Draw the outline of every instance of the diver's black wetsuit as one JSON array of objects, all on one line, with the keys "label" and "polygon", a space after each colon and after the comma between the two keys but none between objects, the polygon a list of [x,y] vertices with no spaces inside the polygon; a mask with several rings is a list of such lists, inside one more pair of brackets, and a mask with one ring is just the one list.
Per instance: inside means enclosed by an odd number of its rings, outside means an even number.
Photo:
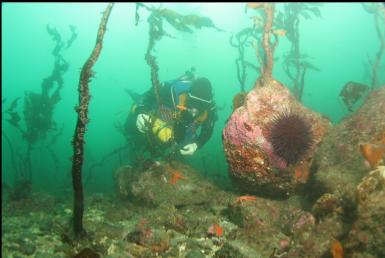
[{"label": "diver's black wetsuit", "polygon": [[[214,100],[207,107],[207,117],[199,124],[195,122],[195,118],[187,111],[181,111],[181,114],[178,119],[174,119],[169,115],[164,113],[170,113],[177,111],[178,100],[180,95],[188,92],[189,88],[188,83],[181,83],[178,80],[166,82],[161,85],[160,92],[161,108],[159,108],[154,91],[152,88],[141,96],[138,102],[132,117],[127,121],[126,128],[130,127],[129,131],[135,131],[138,133],[137,129],[131,126],[135,126],[135,122],[138,115],[142,113],[147,113],[158,110],[162,110],[159,115],[161,116],[161,119],[173,125],[174,135],[174,141],[179,144],[183,145],[195,142],[198,146],[200,148],[209,140],[212,135],[215,122],[217,119],[217,110]],[[200,131],[197,135],[196,133],[200,125],[201,127]]]}]

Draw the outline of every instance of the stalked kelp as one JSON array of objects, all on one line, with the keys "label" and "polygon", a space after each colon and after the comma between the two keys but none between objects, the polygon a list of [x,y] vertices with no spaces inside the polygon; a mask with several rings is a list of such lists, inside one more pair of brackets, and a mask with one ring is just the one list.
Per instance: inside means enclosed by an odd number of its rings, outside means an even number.
[{"label": "stalked kelp", "polygon": [[378,80],[378,75],[382,57],[384,53],[385,49],[385,7],[382,3],[363,3],[362,5],[365,10],[369,13],[373,15],[375,26],[377,36],[379,40],[379,48],[374,61],[369,61],[372,67],[371,76],[371,88],[372,90],[382,84]]},{"label": "stalked kelp", "polygon": [[151,80],[154,90],[158,104],[160,104],[159,91],[159,83],[158,72],[159,68],[157,64],[156,57],[152,53],[155,46],[156,41],[159,41],[163,36],[167,36],[171,37],[171,35],[166,32],[163,27],[163,22],[165,21],[169,24],[175,29],[182,32],[187,32],[192,33],[194,27],[199,29],[203,27],[213,28],[221,32],[221,29],[217,28],[211,19],[207,17],[200,16],[192,14],[188,15],[183,15],[173,10],[166,8],[157,8],[148,6],[142,3],[137,3],[136,14],[136,23],[138,22],[139,16],[138,11],[140,6],[151,12],[151,13],[147,20],[149,24],[149,39],[147,51],[145,57],[146,62],[150,66],[151,70]]},{"label": "stalked kelp", "polygon": [[320,10],[318,7],[321,4],[311,3],[284,3],[283,11],[279,12],[276,19],[276,24],[285,30],[287,39],[291,42],[291,47],[284,60],[283,65],[284,70],[292,82],[294,95],[300,102],[302,97],[305,84],[305,76],[308,69],[318,71],[320,70],[308,60],[309,56],[301,52],[299,27],[301,18],[310,19],[312,15],[318,18],[322,18]]},{"label": "stalked kelp", "polygon": [[[31,174],[30,163],[24,162],[24,160],[20,153],[15,151],[12,141],[6,132],[2,128],[2,135],[9,148],[9,153],[11,161],[11,166],[13,173],[13,181],[12,186],[5,182],[3,182],[2,186],[7,192],[8,196],[10,200],[18,200],[26,198],[30,195],[32,184],[31,179],[32,175]],[[18,104],[20,98],[16,97],[11,103],[9,107],[2,112],[2,117],[12,125],[23,133],[19,124],[21,119],[19,115],[15,110]],[[5,104],[6,98],[2,99],[2,104]]]},{"label": "stalked kelp", "polygon": [[260,36],[260,28],[256,28],[258,19],[257,18],[254,25],[250,27],[247,27],[241,30],[234,35],[231,35],[230,40],[230,46],[237,48],[238,52],[238,56],[235,61],[237,74],[237,78],[240,84],[241,92],[245,92],[245,86],[247,75],[247,68],[250,68],[257,72],[261,69],[255,65],[251,62],[245,60],[245,48],[251,44],[251,40],[257,40]]},{"label": "stalked kelp", "polygon": [[[69,47],[69,44],[65,49],[65,43],[57,29],[48,25],[46,28],[48,33],[55,42],[55,46],[52,52],[54,59],[54,66],[50,75],[42,80],[41,93],[29,92],[25,92],[24,101],[24,108],[23,112],[26,126],[26,129],[23,135],[28,144],[28,153],[30,152],[32,147],[38,140],[46,138],[48,132],[53,131],[57,131],[47,146],[46,146],[57,167],[57,157],[50,147],[54,143],[56,138],[61,134],[62,130],[58,130],[57,125],[53,118],[54,109],[61,99],[60,92],[64,85],[63,74],[68,71],[69,65],[67,61],[63,57],[62,52]],[[76,39],[76,33],[74,27],[71,30],[72,34],[71,38]]]},{"label": "stalked kelp", "polygon": [[256,18],[253,26],[244,28],[238,32],[234,35],[231,35],[230,40],[230,46],[237,48],[238,52],[238,56],[235,61],[237,74],[237,78],[240,85],[241,91],[233,97],[233,110],[243,105],[246,94],[245,86],[248,74],[246,70],[251,69],[257,72],[261,69],[255,65],[251,62],[245,60],[245,48],[252,43],[251,40],[255,41],[259,39],[261,35],[260,30],[257,26],[260,20]]},{"label": "stalked kelp", "polygon": [[[13,150],[13,146],[4,130],[2,132],[11,149],[10,156],[14,173],[14,188],[25,192],[31,190],[32,182],[32,168],[31,157],[34,146],[37,142],[46,140],[49,133],[55,132],[45,146],[53,160],[55,167],[58,168],[58,159],[51,147],[55,142],[57,137],[61,135],[63,127],[59,130],[56,123],[53,118],[55,105],[61,100],[60,92],[64,84],[63,76],[70,66],[63,56],[63,50],[68,49],[77,37],[75,26],[69,26],[72,34],[70,39],[66,44],[59,32],[53,27],[46,25],[47,32],[51,37],[55,44],[52,54],[54,58],[54,65],[51,74],[42,80],[41,87],[41,91],[38,93],[30,91],[26,91],[24,95],[24,104],[23,109],[24,123],[21,123],[21,118],[17,111],[20,97],[15,98],[8,109],[3,111],[4,116],[7,121],[20,132],[27,145],[25,154],[17,150]],[[30,193],[19,194],[16,196],[26,196]]]},{"label": "stalked kelp", "polygon": [[222,136],[225,154],[229,165],[229,173],[233,180],[243,191],[257,193],[261,195],[279,198],[286,197],[292,193],[302,184],[307,182],[315,148],[321,141],[330,123],[319,114],[313,112],[300,104],[287,88],[273,77],[274,52],[278,44],[278,37],[286,34],[284,30],[274,24],[274,3],[249,3],[246,8],[253,9],[258,12],[257,19],[261,21],[262,35],[259,41],[254,44],[257,58],[260,64],[260,76],[257,80],[254,88],[248,93],[244,100],[245,104],[237,108],[232,114],[223,130]]},{"label": "stalked kelp", "polygon": [[89,93],[89,83],[93,76],[92,68],[99,56],[102,48],[102,45],[108,19],[114,4],[113,3],[109,3],[104,12],[98,29],[95,47],[83,66],[81,72],[78,86],[79,98],[79,104],[75,109],[78,114],[74,136],[72,143],[74,151],[72,167],[72,178],[74,193],[74,200],[73,221],[74,231],[76,235],[80,235],[84,232],[83,225],[83,218],[84,202],[82,182],[82,170],[84,149],[84,137],[88,120],[88,106],[91,97]]}]

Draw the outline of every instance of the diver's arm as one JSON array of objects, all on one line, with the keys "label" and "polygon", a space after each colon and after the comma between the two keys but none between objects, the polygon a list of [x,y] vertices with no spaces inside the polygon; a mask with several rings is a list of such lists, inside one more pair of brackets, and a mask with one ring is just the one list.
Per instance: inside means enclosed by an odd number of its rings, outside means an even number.
[{"label": "diver's arm", "polygon": [[144,93],[141,97],[136,105],[134,112],[134,113],[138,115],[139,114],[147,113],[155,109],[156,109],[156,97],[153,88],[151,88],[151,89]]},{"label": "diver's arm", "polygon": [[212,135],[214,126],[217,119],[217,114],[216,107],[214,107],[209,113],[209,117],[204,122],[202,125],[201,131],[196,142],[198,146],[198,148],[200,148],[209,140]]}]

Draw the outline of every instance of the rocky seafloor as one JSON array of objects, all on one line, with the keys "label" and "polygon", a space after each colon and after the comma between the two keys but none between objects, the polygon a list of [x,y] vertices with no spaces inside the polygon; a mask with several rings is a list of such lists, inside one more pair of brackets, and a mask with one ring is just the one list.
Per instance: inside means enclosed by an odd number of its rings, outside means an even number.
[{"label": "rocky seafloor", "polygon": [[[130,167],[122,167],[116,172],[117,194],[110,196],[96,194],[86,197],[84,224],[87,234],[83,238],[75,239],[71,231],[72,202],[56,199],[47,195],[35,194],[26,199],[4,203],[2,219],[2,257],[117,257],[292,257],[330,257],[333,241],[338,240],[343,244],[346,257],[384,257],[385,253],[385,167],[381,166],[366,176],[356,190],[357,196],[368,183],[371,188],[365,191],[365,197],[353,208],[346,204],[342,198],[336,199],[332,194],[323,196],[307,211],[300,196],[294,196],[287,200],[273,200],[248,196],[239,199],[239,194],[222,190],[210,183],[185,164],[176,162],[170,163],[156,163],[146,171],[137,173]],[[356,212],[354,220],[348,218],[346,212]]]},{"label": "rocky seafloor", "polygon": [[280,257],[293,258],[304,257],[337,258],[342,257],[365,258],[385,257],[385,167],[382,160],[375,168],[369,168],[361,154],[358,145],[363,142],[376,142],[385,132],[385,86],[373,93],[358,111],[331,129],[317,150],[314,161],[316,165],[308,183],[287,199],[277,200],[248,195],[242,189],[229,191],[214,183],[215,178],[208,179],[187,165],[177,161],[155,162],[142,172],[129,166],[123,166],[113,173],[117,191],[111,195],[99,194],[85,195],[84,226],[86,233],[82,238],[75,238],[72,232],[72,195],[56,198],[45,194],[37,193],[12,201],[2,200],[2,257],[17,258],[31,257],[44,258],[74,257],[78,258],[108,257],[112,258],[127,257],[176,257],[189,258],[212,257],[250,258],[263,257]]}]

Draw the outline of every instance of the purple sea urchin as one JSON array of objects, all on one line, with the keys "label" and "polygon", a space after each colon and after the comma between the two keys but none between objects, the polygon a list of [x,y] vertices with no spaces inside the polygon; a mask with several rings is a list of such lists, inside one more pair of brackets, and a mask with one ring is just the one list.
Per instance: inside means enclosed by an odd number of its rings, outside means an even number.
[{"label": "purple sea urchin", "polygon": [[294,112],[290,110],[285,110],[279,114],[274,117],[268,127],[268,141],[272,144],[274,153],[277,156],[285,160],[288,165],[297,163],[309,149],[312,144],[314,140],[310,124],[299,114]]}]

